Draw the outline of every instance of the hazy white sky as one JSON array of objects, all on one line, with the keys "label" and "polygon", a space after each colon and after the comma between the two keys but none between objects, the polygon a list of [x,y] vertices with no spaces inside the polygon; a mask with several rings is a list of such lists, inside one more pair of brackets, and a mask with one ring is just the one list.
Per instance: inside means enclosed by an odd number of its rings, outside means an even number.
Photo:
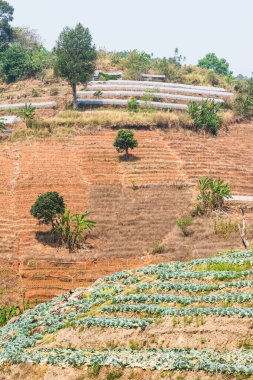
[{"label": "hazy white sky", "polygon": [[93,36],[94,41],[97,47],[103,47],[109,50],[128,50],[136,48],[150,53],[153,52],[155,56],[171,56],[176,46],[187,59],[187,63],[194,64],[208,52],[215,52],[218,56],[226,58],[235,74],[241,73],[249,76],[253,71],[253,0],[101,0],[8,0],[15,8],[15,16],[14,25],[27,26],[37,30],[42,37],[47,48],[52,48],[61,30],[66,26],[73,26],[78,22],[89,28]]}]

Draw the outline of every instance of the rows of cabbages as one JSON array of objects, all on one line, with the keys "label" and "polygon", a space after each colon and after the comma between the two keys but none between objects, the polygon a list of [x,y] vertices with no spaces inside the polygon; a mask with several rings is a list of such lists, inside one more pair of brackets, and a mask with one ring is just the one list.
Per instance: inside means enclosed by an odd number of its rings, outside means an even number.
[{"label": "rows of cabbages", "polygon": [[183,305],[188,305],[194,303],[214,303],[222,301],[225,302],[231,302],[242,303],[253,300],[253,294],[247,293],[221,293],[219,294],[213,294],[198,296],[192,297],[194,296],[180,296],[173,294],[131,294],[122,296],[114,297],[112,301],[114,303],[129,303],[127,302],[142,303],[148,302],[153,303],[179,303]]},{"label": "rows of cabbages", "polygon": [[171,282],[155,282],[153,281],[149,283],[143,283],[137,286],[133,289],[137,292],[145,292],[143,291],[154,289],[162,291],[168,291],[172,290],[188,292],[189,293],[204,292],[208,292],[220,290],[233,287],[236,288],[253,287],[253,281],[249,280],[243,280],[241,281],[236,281],[226,282],[218,284],[200,283],[193,283]]},{"label": "rows of cabbages", "polygon": [[184,308],[176,308],[163,306],[142,304],[138,305],[133,305],[130,304],[126,305],[119,305],[105,306],[102,310],[103,313],[118,313],[116,312],[125,313],[144,313],[152,315],[157,315],[161,317],[170,316],[207,316],[211,315],[222,316],[253,317],[253,308],[219,307],[206,307]]},{"label": "rows of cabbages", "polygon": [[93,365],[95,364],[108,366],[138,367],[143,369],[164,370],[181,370],[198,371],[202,370],[214,373],[220,372],[225,373],[236,373],[253,374],[253,354],[252,350],[238,350],[221,352],[208,349],[202,351],[198,351],[193,349],[164,349],[138,350],[123,349],[125,350],[107,350],[99,351],[95,350],[67,349],[50,349],[46,350],[37,350],[32,352],[20,353],[13,359],[13,363],[20,363],[24,362],[33,363],[44,363],[64,366],[71,365],[77,367],[84,365]]},{"label": "rows of cabbages", "polygon": [[[231,316],[253,318],[253,293],[247,290],[253,285],[253,272],[252,267],[253,251],[234,253],[207,259],[200,259],[185,263],[180,262],[160,264],[138,269],[119,272],[100,280],[89,289],[79,289],[60,296],[49,302],[38,305],[33,309],[25,313],[18,319],[0,329],[0,364],[6,361],[13,363],[28,362],[40,363],[45,362],[58,365],[80,365],[84,364],[119,365],[134,367],[161,369],[182,369],[211,371],[252,373],[252,350],[227,352],[184,350],[165,350],[133,351],[129,350],[97,351],[68,350],[66,349],[40,350],[36,347],[46,334],[51,334],[67,327],[83,326],[87,328],[93,327],[108,329],[112,328],[123,329],[144,329],[163,318],[171,316]],[[174,303],[173,307],[165,306],[166,303]],[[192,303],[197,303],[196,307],[189,307]],[[245,303],[243,307],[238,307],[239,303]],[[215,265],[222,270],[214,270]],[[206,269],[209,264],[212,271]],[[227,267],[233,270],[223,270]],[[183,278],[190,280],[182,282]],[[182,291],[187,294],[177,294]],[[203,294],[190,294],[199,292]]]}]

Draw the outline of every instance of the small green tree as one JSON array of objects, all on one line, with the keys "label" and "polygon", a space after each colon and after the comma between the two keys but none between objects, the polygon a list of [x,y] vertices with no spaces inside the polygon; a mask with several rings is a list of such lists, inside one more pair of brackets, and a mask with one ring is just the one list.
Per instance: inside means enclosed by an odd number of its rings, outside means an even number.
[{"label": "small green tree", "polygon": [[57,222],[58,217],[64,213],[65,209],[65,205],[63,197],[56,192],[48,192],[39,196],[33,206],[32,206],[30,211],[32,216],[39,220],[39,222],[46,225],[51,224],[53,230],[56,228]]},{"label": "small green tree", "polygon": [[86,85],[89,80],[91,80],[93,74],[94,74],[96,58],[97,56],[95,47],[92,43],[92,38],[88,28],[84,28],[80,23],[73,29],[66,27],[60,35],[55,48],[56,59],[55,62],[55,74],[67,79],[72,88],[74,108],[77,108],[77,100],[76,87],[79,82]]},{"label": "small green tree", "polygon": [[125,151],[127,157],[129,154],[129,149],[133,149],[137,147],[138,147],[138,142],[134,137],[134,133],[130,130],[119,130],[114,142],[114,146],[117,150],[120,153]]},{"label": "small green tree", "polygon": [[216,73],[220,75],[228,75],[232,74],[229,70],[229,63],[223,58],[219,59],[214,53],[207,53],[206,56],[198,61],[198,66],[202,68],[206,68],[207,69],[212,70]]},{"label": "small green tree", "polygon": [[49,64],[49,55],[45,48],[41,46],[31,51],[31,50],[20,45],[12,45],[2,54],[1,61],[1,76],[5,82],[10,83],[20,80],[24,80],[33,77],[37,77],[43,73]]},{"label": "small green tree", "polygon": [[218,130],[222,123],[222,119],[219,113],[221,106],[220,104],[210,100],[203,100],[201,104],[199,104],[196,102],[190,102],[188,105],[188,112],[194,122],[194,125],[197,130],[201,129],[206,131],[214,135],[217,135]]}]

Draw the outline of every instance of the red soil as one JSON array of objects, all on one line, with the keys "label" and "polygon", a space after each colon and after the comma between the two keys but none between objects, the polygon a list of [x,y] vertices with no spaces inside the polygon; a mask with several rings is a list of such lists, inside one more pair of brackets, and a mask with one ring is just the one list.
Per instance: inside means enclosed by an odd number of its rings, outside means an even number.
[{"label": "red soil", "polygon": [[[137,131],[136,135],[140,146],[129,161],[120,160],[112,144],[116,133],[110,130],[103,130],[73,138],[66,142],[45,141],[41,142],[3,143],[0,147],[0,201],[1,207],[0,226],[1,282],[0,287],[3,291],[2,301],[13,302],[24,295],[26,299],[42,301],[70,289],[88,285],[98,278],[118,270],[141,266],[153,262],[207,256],[219,250],[240,247],[239,236],[233,236],[227,241],[212,235],[212,221],[206,218],[196,218],[192,228],[194,233],[185,239],[175,225],[177,219],[188,211],[189,204],[194,200],[195,194],[194,186],[199,178],[204,175],[219,176],[231,184],[233,194],[253,195],[253,162],[251,158],[251,147],[253,139],[253,125],[237,125],[231,127],[229,134],[215,138],[202,136],[183,130],[158,131]],[[64,249],[47,244],[45,233],[48,229],[38,225],[28,212],[38,195],[47,191],[57,191],[63,195],[69,208],[73,213],[91,209],[93,219],[97,221],[97,227],[91,249],[81,250],[77,253],[70,254]],[[146,255],[154,243],[163,241],[166,246],[166,253],[159,255]]]}]

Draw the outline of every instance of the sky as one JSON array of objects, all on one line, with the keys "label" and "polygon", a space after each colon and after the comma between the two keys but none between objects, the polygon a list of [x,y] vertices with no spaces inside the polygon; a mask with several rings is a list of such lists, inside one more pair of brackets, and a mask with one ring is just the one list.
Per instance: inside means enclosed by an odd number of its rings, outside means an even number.
[{"label": "sky", "polygon": [[104,48],[109,51],[119,51],[136,49],[162,57],[172,56],[176,47],[181,54],[186,57],[186,64],[197,64],[198,60],[209,52],[214,52],[220,57],[227,59],[234,74],[241,74],[250,76],[253,70],[253,0],[100,0],[7,0],[10,4],[14,6],[15,10],[13,26],[27,26],[38,31],[42,38],[45,45],[49,50],[53,47],[58,36],[65,26],[73,27],[79,22],[89,28],[97,48]]}]

